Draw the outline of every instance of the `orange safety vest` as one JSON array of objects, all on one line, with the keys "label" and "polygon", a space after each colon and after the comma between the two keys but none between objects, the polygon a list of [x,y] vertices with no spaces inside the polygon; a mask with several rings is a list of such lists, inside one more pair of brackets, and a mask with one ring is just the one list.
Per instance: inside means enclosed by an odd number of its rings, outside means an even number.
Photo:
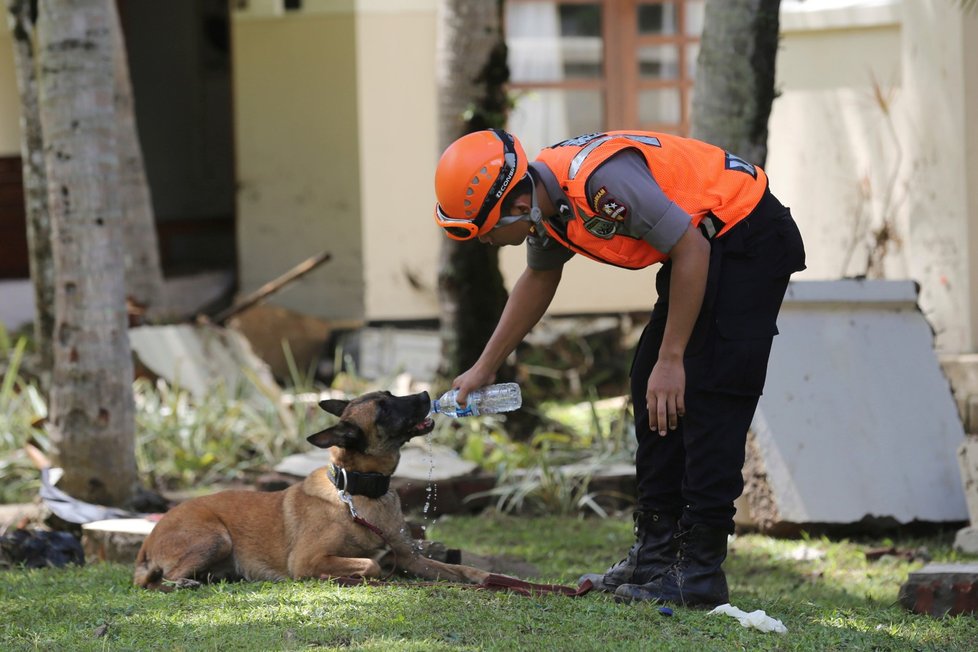
[{"label": "orange safety vest", "polygon": [[592,205],[586,191],[587,180],[600,165],[613,155],[627,148],[635,149],[643,155],[655,180],[664,194],[692,217],[695,227],[711,212],[724,224],[717,237],[725,233],[754,209],[767,188],[767,178],[763,170],[717,147],[704,142],[668,134],[637,131],[610,131],[582,136],[564,141],[541,151],[536,160],[544,164],[552,171],[576,214],[565,222],[559,218],[545,220],[544,224],[549,234],[566,247],[600,262],[633,269],[639,269],[667,259],[668,255],[660,252],[644,240],[620,233],[623,216],[602,214],[597,197]]}]

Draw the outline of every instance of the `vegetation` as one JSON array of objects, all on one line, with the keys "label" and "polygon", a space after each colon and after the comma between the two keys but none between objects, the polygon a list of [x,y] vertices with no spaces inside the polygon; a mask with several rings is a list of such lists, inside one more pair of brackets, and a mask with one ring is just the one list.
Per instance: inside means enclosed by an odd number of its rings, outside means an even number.
[{"label": "vegetation", "polygon": [[14,343],[0,323],[0,504],[28,499],[36,494],[39,481],[37,470],[30,464],[22,450],[25,443],[33,441],[43,448],[47,448],[47,438],[41,429],[35,427],[46,415],[46,405],[36,385],[25,380],[20,372],[28,342],[27,338],[20,338]]},{"label": "vegetation", "polygon": [[[890,556],[870,563],[864,553],[867,548],[893,543],[888,541],[775,540],[754,535],[735,538],[726,567],[731,581],[731,603],[747,611],[762,609],[785,624],[789,633],[781,635],[744,628],[731,618],[677,607],[669,618],[654,604],[620,605],[601,593],[575,599],[559,596],[528,598],[513,594],[481,592],[452,587],[420,588],[403,579],[382,587],[341,588],[327,581],[211,585],[192,591],[163,595],[132,588],[128,566],[100,564],[82,568],[0,572],[0,649],[144,650],[165,648],[175,650],[357,649],[372,650],[595,650],[736,650],[973,650],[978,639],[978,619],[968,616],[934,618],[910,614],[895,604],[898,587],[909,571],[921,565]],[[631,543],[630,527],[623,519],[584,520],[574,517],[487,516],[442,518],[429,532],[430,538],[479,554],[507,554],[528,560],[540,570],[538,580],[574,584],[580,574],[604,568]],[[955,560],[946,536],[900,543],[917,547],[926,545],[936,560]],[[791,559],[803,548],[825,556],[807,561]]]},{"label": "vegetation", "polygon": [[[229,388],[218,384],[206,396],[198,397],[161,379],[137,379],[133,385],[136,408],[136,454],[143,484],[156,490],[166,491],[244,483],[269,470],[286,455],[311,450],[304,437],[336,420],[318,408],[314,399],[320,389],[308,373],[302,374],[292,362],[290,400],[285,405],[256,378],[248,387]],[[583,510],[604,513],[588,489],[589,472],[563,473],[559,465],[586,460],[594,462],[627,461],[633,456],[634,438],[629,411],[620,400],[569,402],[565,400],[540,403],[541,424],[527,441],[512,439],[506,429],[506,416],[489,416],[476,420],[440,419],[430,441],[452,448],[498,478],[498,487],[493,493],[501,510],[569,514]],[[31,347],[26,336],[14,340],[0,329],[0,503],[25,502],[36,496],[39,483],[38,473],[22,450],[29,441],[46,451],[50,448],[42,425],[48,409],[36,383],[23,373],[21,364]],[[371,383],[359,377],[348,359],[333,382],[333,390],[352,396],[394,383],[390,378]]]},{"label": "vegetation", "polygon": [[[670,618],[655,604],[619,605],[608,595],[527,597],[469,590],[452,586],[422,587],[403,579],[382,587],[342,588],[328,581],[211,585],[198,590],[162,595],[132,588],[130,565],[97,564],[82,568],[0,571],[0,649],[233,649],[252,650],[314,648],[401,649],[637,649],[970,650],[978,647],[978,620],[968,616],[937,619],[908,613],[895,603],[899,587],[924,560],[956,561],[948,533],[922,539],[860,540],[818,538],[779,540],[754,534],[735,538],[726,566],[731,586],[731,603],[747,611],[762,609],[788,626],[785,636],[746,629],[729,617],[676,608]],[[532,563],[539,572],[524,579],[573,585],[582,573],[602,570],[619,558],[632,542],[629,518],[582,518],[602,511],[600,498],[589,491],[587,466],[577,473],[562,473],[557,467],[569,462],[630,460],[634,441],[628,404],[622,399],[558,401],[538,401],[543,423],[526,442],[509,438],[504,416],[467,420],[441,420],[431,440],[452,447],[501,478],[494,495],[501,510],[519,511],[519,517],[493,510],[480,516],[444,517],[427,525],[427,538],[479,555],[512,557]],[[260,392],[216,388],[203,400],[161,381],[138,380],[135,385],[139,463],[147,483],[161,490],[247,481],[289,453],[309,449],[301,437],[333,419],[300,394],[314,388],[310,380],[293,373],[297,399],[283,407]],[[0,502],[31,499],[36,494],[37,474],[20,452],[26,440],[47,447],[40,423],[47,411],[44,401],[23,365],[30,343],[0,333]],[[338,375],[333,386],[355,395],[371,388],[352,371]],[[869,562],[867,549],[891,546],[914,553],[914,562],[899,554]],[[377,385],[394,386],[390,378]]]}]

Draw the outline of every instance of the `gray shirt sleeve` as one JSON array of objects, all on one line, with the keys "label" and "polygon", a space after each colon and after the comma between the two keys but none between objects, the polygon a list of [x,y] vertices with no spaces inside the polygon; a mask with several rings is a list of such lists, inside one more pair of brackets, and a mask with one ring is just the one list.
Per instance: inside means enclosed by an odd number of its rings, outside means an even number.
[{"label": "gray shirt sleeve", "polygon": [[574,252],[564,246],[553,238],[546,238],[546,245],[540,237],[532,236],[527,239],[526,254],[528,267],[535,270],[549,270],[559,268],[574,256]]},{"label": "gray shirt sleeve", "polygon": [[635,149],[626,149],[614,155],[598,167],[587,181],[586,190],[589,203],[603,207],[609,202],[615,202],[614,210],[625,210],[623,232],[633,237],[643,239],[659,251],[667,254],[688,229],[693,218],[664,194],[653,177],[642,154]]}]

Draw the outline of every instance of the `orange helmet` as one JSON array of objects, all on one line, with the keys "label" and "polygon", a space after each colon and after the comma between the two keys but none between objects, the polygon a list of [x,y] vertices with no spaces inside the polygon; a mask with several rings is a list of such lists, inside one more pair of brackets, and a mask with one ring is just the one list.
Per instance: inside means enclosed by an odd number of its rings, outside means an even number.
[{"label": "orange helmet", "polygon": [[491,231],[500,219],[501,204],[506,195],[526,173],[528,165],[523,147],[515,137],[502,130],[490,129],[465,135],[457,140],[445,150],[438,164],[435,175],[435,189],[437,201],[434,213],[435,220],[451,239],[468,240]]}]

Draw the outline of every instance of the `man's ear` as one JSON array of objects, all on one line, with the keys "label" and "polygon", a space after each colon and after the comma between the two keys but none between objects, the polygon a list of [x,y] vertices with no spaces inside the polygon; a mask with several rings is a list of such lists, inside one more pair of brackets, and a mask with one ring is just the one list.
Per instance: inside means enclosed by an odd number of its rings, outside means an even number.
[{"label": "man's ear", "polygon": [[320,448],[327,448],[335,446],[347,449],[363,450],[365,443],[365,437],[363,432],[357,425],[341,420],[338,424],[307,437],[308,442]]},{"label": "man's ear", "polygon": [[335,416],[340,417],[350,401],[335,399],[326,399],[319,402],[320,407],[327,412]]}]

